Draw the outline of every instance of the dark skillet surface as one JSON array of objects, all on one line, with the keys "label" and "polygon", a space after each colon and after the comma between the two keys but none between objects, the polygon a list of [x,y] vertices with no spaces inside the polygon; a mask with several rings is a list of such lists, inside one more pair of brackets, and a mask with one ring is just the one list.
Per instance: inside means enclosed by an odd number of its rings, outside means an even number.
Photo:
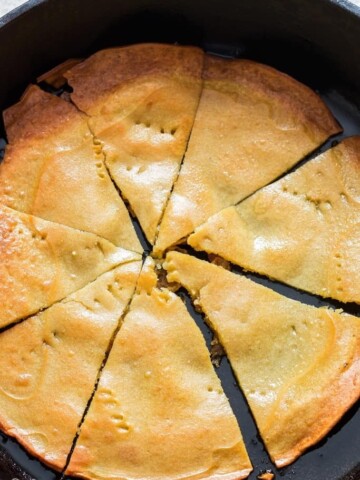
[{"label": "dark skillet surface", "polygon": [[[88,54],[103,47],[140,41],[160,41],[199,44],[209,51],[226,56],[244,57],[264,62],[292,75],[318,91],[344,128],[344,133],[336,137],[335,140],[360,133],[360,111],[356,105],[360,92],[353,88],[337,73],[332,63],[326,60],[326,55],[314,48],[306,41],[275,39],[270,36],[264,41],[263,35],[245,40],[225,43],[210,41],[200,34],[196,27],[182,15],[156,15],[149,13],[141,13],[117,23],[116,28],[109,29],[83,53]],[[285,480],[360,480],[360,417],[359,404],[353,407],[323,441],[308,452],[292,465],[279,471],[272,466],[243,396],[236,383],[228,361],[224,357],[218,370],[223,386],[241,427],[245,442],[254,466],[254,471],[249,478],[255,480],[257,475],[267,469],[272,469],[276,476]],[[0,433],[0,480],[58,480],[60,476],[29,456],[15,441]],[[342,305],[336,302],[327,302],[314,296],[302,293],[292,288],[268,280],[263,277],[247,274],[251,278],[291,298],[317,306],[328,305],[337,308],[341,307],[350,313],[360,316],[360,307],[355,305]],[[179,292],[184,299],[190,312],[203,332],[209,346],[212,336],[201,316],[194,310],[188,297],[184,291]],[[57,63],[53,62],[27,77],[26,81],[31,81],[46,68]],[[8,95],[6,99],[7,105],[15,100],[20,91],[14,88],[13,95]],[[329,147],[334,139],[324,146],[321,151]],[[237,273],[242,274],[241,269],[233,268]],[[27,86],[25,80],[20,88]]]}]

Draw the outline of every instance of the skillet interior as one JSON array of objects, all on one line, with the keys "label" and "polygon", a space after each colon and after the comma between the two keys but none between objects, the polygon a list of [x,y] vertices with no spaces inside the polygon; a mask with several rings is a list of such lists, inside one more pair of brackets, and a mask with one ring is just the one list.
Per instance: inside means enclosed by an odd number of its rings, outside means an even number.
[{"label": "skillet interior", "polygon": [[[47,69],[72,56],[84,56],[104,47],[143,41],[155,41],[197,44],[209,51],[226,56],[245,57],[264,62],[290,74],[312,87],[320,93],[344,128],[342,137],[360,133],[360,92],[354,85],[360,85],[360,63],[353,60],[360,57],[360,8],[359,15],[338,5],[339,2],[302,0],[245,2],[212,0],[192,2],[139,0],[135,2],[128,1],[102,0],[100,12],[98,2],[81,0],[36,0],[28,3],[33,9],[19,8],[19,16],[5,18],[0,25],[0,58],[5,69],[0,77],[0,110],[15,101],[26,85]],[[272,467],[242,395],[237,386],[228,362],[224,358],[218,372],[235,413],[238,417],[254,468],[250,479],[254,480],[261,471],[271,467],[277,478],[292,480],[360,480],[360,412],[357,404],[324,441],[302,457],[294,464],[278,472]],[[29,457],[15,441],[0,435],[0,479],[39,480],[53,480],[60,477]],[[255,280],[268,285],[291,298],[319,306],[328,303],[313,296],[302,294],[294,289],[250,275]],[[186,294],[182,292],[190,310],[209,343],[211,336],[200,315],[194,311]],[[349,305],[344,309],[359,316],[360,307]],[[0,137],[5,137],[1,128]]]}]

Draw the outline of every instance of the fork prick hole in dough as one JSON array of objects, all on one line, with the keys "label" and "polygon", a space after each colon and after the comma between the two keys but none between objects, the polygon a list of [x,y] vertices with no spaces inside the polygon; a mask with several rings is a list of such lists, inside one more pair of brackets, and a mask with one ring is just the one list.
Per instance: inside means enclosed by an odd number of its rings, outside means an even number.
[{"label": "fork prick hole in dough", "polygon": [[115,414],[111,417],[115,420],[123,421],[124,420],[124,416],[121,414]]},{"label": "fork prick hole in dough", "polygon": [[60,340],[60,333],[56,330],[55,329],[52,333],[53,338],[56,340]]},{"label": "fork prick hole in dough", "polygon": [[118,426],[118,430],[121,432],[126,433],[130,431],[130,427],[127,425],[123,424]]}]

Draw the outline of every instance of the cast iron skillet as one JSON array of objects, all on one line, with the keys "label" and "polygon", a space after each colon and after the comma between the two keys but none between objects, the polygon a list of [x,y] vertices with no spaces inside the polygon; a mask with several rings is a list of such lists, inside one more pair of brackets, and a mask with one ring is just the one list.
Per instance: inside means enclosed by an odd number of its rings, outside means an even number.
[{"label": "cast iron skillet", "polygon": [[[226,56],[241,56],[265,62],[288,73],[319,91],[345,129],[336,139],[360,133],[360,10],[346,1],[323,0],[120,0],[31,0],[0,20],[0,111],[16,101],[24,88],[40,74],[70,57],[85,56],[103,47],[146,41],[156,41],[199,45],[209,51]],[[227,360],[223,359],[218,372],[235,413],[238,418],[254,468],[250,479],[254,480],[259,473],[270,468],[283,480],[360,480],[360,413],[358,405],[351,409],[340,424],[318,445],[289,467],[277,472],[270,462],[245,401],[237,386]],[[60,477],[39,462],[29,457],[15,441],[0,434],[0,480],[54,480]],[[288,296],[316,306],[323,305],[340,306],[335,302],[328,302],[254,275],[249,275],[254,280],[267,285]],[[211,336],[200,315],[195,312],[185,292],[180,292],[209,343]],[[359,316],[360,307],[348,304],[344,309]],[[0,137],[4,137],[3,127],[0,123]],[[4,142],[0,139],[0,151]]]}]

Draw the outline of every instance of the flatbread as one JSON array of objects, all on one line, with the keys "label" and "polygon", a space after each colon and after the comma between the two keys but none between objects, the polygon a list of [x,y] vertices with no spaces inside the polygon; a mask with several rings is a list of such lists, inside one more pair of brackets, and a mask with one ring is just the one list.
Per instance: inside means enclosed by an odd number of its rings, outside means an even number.
[{"label": "flatbread", "polygon": [[112,243],[93,234],[73,229],[25,214],[17,212],[0,204],[0,328],[33,314],[46,307],[60,300],[94,280],[100,275],[120,264],[139,259],[140,255],[114,246]]},{"label": "flatbread", "polygon": [[167,45],[143,44],[111,49],[98,52],[66,74],[69,83],[73,88],[72,99],[77,106],[91,117],[90,123],[92,130],[103,147],[106,157],[106,162],[114,180],[136,215],[149,241],[154,242],[158,225],[182,160],[193,123],[200,95],[203,52],[195,47],[184,47]]},{"label": "flatbread", "polygon": [[44,92],[35,86],[30,86],[20,102],[6,111],[4,117],[9,143],[6,149],[4,161],[0,165],[0,202],[14,209],[75,228],[97,234],[105,238],[118,246],[138,252],[142,249],[133,227],[127,210],[109,176],[104,163],[104,158],[100,145],[95,145],[85,117],[69,102]]},{"label": "flatbread", "polygon": [[196,230],[188,239],[188,243],[196,249],[218,254],[226,259],[243,267],[269,276],[293,286],[324,297],[330,297],[345,302],[360,302],[360,137],[352,137],[306,164],[290,175],[261,190],[237,206],[226,209],[214,216]]},{"label": "flatbread", "polygon": [[65,467],[66,461],[87,403],[93,391],[99,371],[112,336],[125,309],[134,291],[136,282],[141,266],[141,261],[134,261],[104,274],[91,284],[61,302],[54,305],[47,310],[0,334],[0,426],[5,433],[16,438],[30,453],[57,470],[61,470]]},{"label": "flatbread", "polygon": [[164,265],[168,272],[168,280],[178,282],[186,288],[196,300],[196,304],[204,313],[210,326],[216,333],[225,349],[237,378],[251,408],[260,432],[273,461],[280,467],[290,464],[308,448],[323,438],[342,416],[360,398],[360,319],[323,308],[317,309],[286,298],[267,288],[217,266],[177,252],[169,252]]},{"label": "flatbread", "polygon": [[156,255],[161,255],[164,250],[180,241],[211,216],[220,210],[236,203],[273,180],[289,169],[304,157],[341,129],[322,100],[310,89],[284,74],[269,67],[247,60],[228,60],[207,56],[204,71],[205,84],[184,162],[177,182],[164,215],[155,249]]},{"label": "flatbread", "polygon": [[236,420],[211,364],[208,351],[201,333],[179,298],[168,290],[152,288],[140,291],[133,299],[130,310],[116,339],[107,364],[103,372],[98,389],[81,430],[79,439],[66,474],[79,476],[86,479],[106,480],[110,478],[120,480],[140,478],[155,479],[208,479],[225,480],[246,478],[252,469]]}]

